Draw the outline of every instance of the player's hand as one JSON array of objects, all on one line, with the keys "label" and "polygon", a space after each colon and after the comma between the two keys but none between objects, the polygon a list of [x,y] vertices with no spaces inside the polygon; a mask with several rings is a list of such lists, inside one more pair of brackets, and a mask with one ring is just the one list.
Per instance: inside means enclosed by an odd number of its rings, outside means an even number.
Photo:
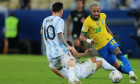
[{"label": "player's hand", "polygon": [[92,45],[96,44],[95,43],[94,38],[91,42]]},{"label": "player's hand", "polygon": [[91,52],[93,49],[91,47],[89,50],[88,48],[85,52],[85,55],[88,55],[90,51]]},{"label": "player's hand", "polygon": [[72,53],[76,53],[76,49],[74,47],[68,46],[67,49],[72,51]]},{"label": "player's hand", "polygon": [[43,30],[41,28],[40,32],[41,36],[43,34]]},{"label": "player's hand", "polygon": [[84,16],[81,20],[81,23],[83,23],[85,19]]}]

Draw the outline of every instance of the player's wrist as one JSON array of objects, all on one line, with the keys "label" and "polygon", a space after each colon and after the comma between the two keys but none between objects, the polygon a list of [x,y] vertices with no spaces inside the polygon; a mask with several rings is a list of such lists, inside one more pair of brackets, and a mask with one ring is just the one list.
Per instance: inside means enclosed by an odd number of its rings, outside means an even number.
[{"label": "player's wrist", "polygon": [[87,39],[86,42],[91,44],[92,39],[91,41],[91,39]]},{"label": "player's wrist", "polygon": [[67,49],[70,50],[70,46],[67,46]]}]

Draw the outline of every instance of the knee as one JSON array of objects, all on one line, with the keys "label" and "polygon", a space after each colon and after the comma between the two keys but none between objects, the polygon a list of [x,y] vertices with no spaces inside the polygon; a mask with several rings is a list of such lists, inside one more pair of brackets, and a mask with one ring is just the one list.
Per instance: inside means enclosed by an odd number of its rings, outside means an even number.
[{"label": "knee", "polygon": [[118,53],[122,53],[119,48],[120,47],[116,47],[113,51],[113,53],[116,57]]},{"label": "knee", "polygon": [[116,57],[119,59],[121,59],[122,56],[125,56],[121,53],[117,53]]},{"label": "knee", "polygon": [[101,60],[96,62],[98,70],[100,68],[101,68],[103,62]]},{"label": "knee", "polygon": [[96,58],[94,57],[91,58],[93,64],[93,62],[96,62]]},{"label": "knee", "polygon": [[75,67],[75,60],[71,59],[72,60],[69,60],[67,64],[68,68],[71,67]]}]

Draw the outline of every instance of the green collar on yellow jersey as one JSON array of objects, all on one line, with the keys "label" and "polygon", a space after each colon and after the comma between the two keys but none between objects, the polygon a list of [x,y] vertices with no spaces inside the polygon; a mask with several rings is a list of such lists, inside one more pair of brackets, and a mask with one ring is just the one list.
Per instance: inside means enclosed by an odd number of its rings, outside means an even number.
[{"label": "green collar on yellow jersey", "polygon": [[99,15],[99,19],[97,20],[96,20],[91,16],[93,15],[90,15],[91,19],[95,21],[99,21],[100,20],[100,16]]}]

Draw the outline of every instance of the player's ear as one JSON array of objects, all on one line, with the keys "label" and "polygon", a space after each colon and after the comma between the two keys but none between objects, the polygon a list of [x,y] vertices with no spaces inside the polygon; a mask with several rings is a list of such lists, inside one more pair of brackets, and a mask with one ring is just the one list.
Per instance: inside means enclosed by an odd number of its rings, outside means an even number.
[{"label": "player's ear", "polygon": [[90,13],[92,11],[91,7],[90,9]]},{"label": "player's ear", "polygon": [[63,9],[61,9],[60,13],[63,14]]}]

